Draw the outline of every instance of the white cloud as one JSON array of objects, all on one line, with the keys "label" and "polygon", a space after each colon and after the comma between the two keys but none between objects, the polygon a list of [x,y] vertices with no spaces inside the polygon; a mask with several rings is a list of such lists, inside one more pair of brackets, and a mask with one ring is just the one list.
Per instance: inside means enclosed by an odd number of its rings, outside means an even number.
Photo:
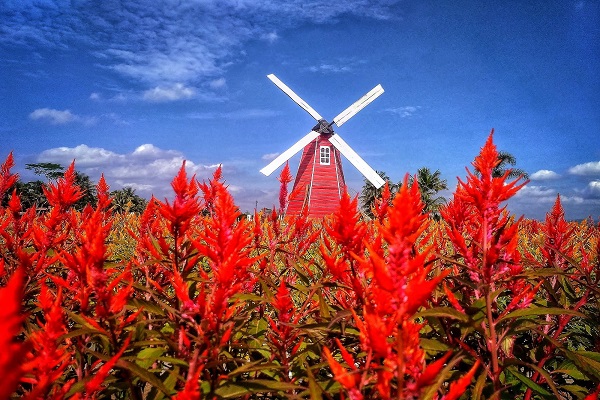
[{"label": "white cloud", "polygon": [[586,203],[586,199],[585,199],[581,196],[565,196],[561,195],[561,202],[564,204],[572,204],[579,205],[584,204]]},{"label": "white cloud", "polygon": [[549,180],[556,179],[560,177],[560,175],[553,171],[549,170],[540,170],[530,175],[530,179],[533,180]]},{"label": "white cloud", "polygon": [[143,95],[143,99],[148,101],[155,102],[163,102],[180,100],[185,99],[189,99],[195,96],[196,92],[194,88],[187,87],[181,83],[176,83],[169,87],[160,87],[158,86],[152,89],[145,91]]},{"label": "white cloud", "polygon": [[[89,51],[98,61],[97,65],[147,85],[150,90],[167,88],[179,82],[186,87],[202,87],[224,73],[230,65],[239,61],[244,43],[258,39],[273,42],[279,39],[279,33],[302,24],[335,24],[343,17],[350,16],[380,20],[388,20],[398,17],[394,5],[400,0],[346,0],[342,2],[293,0],[283,2],[272,0],[172,1],[121,0],[116,8],[109,2],[99,2],[97,7],[88,7],[86,2],[71,2],[59,0],[38,1],[10,1],[4,5],[2,42],[30,49],[40,45],[50,49],[85,48],[81,43],[96,51]],[[315,69],[324,72],[342,72],[352,68],[350,63],[322,62]],[[154,96],[170,101],[170,96],[160,91],[157,95],[148,94],[151,100]]]},{"label": "white cloud", "polygon": [[267,153],[269,154],[264,154],[261,158],[261,159],[266,161],[270,161],[276,158],[281,153]]},{"label": "white cloud", "polygon": [[269,42],[269,43],[273,43],[279,39],[277,32],[273,31],[265,33],[264,32],[261,36],[261,40],[262,39]]},{"label": "white cloud", "polygon": [[118,153],[103,148],[91,147],[83,144],[75,147],[62,147],[45,150],[37,157],[37,162],[52,162],[67,166],[75,159],[75,168],[89,176],[93,181],[97,181],[102,172],[110,186],[117,184],[111,190],[127,186],[132,187],[138,191],[140,195],[148,197],[152,194],[160,198],[171,196],[172,192],[170,183],[180,169],[185,159],[186,161],[186,170],[189,175],[188,178],[195,174],[200,181],[210,178],[218,165],[212,164],[202,165],[186,159],[180,151],[162,149],[150,144],[143,144],[130,153]]},{"label": "white cloud", "polygon": [[398,115],[402,118],[407,118],[413,116],[420,108],[421,110],[421,106],[402,106],[404,107],[390,108],[384,110],[384,111],[394,115]]},{"label": "white cloud", "polygon": [[587,188],[586,186],[586,191],[589,197],[594,198],[600,198],[600,180],[595,180],[590,182],[589,182]]},{"label": "white cloud", "polygon": [[59,110],[47,108],[41,108],[35,110],[29,114],[29,118],[33,120],[43,120],[48,122],[54,125],[60,125],[75,121],[79,118],[69,110]]},{"label": "white cloud", "polygon": [[221,78],[215,79],[209,82],[209,87],[213,89],[222,89],[227,87],[226,79],[222,77]]},{"label": "white cloud", "polygon": [[547,203],[555,201],[558,192],[554,189],[542,186],[530,185],[526,185],[513,197],[524,200],[532,200],[536,202],[543,202]]},{"label": "white cloud", "polygon": [[312,72],[335,73],[347,72],[351,71],[351,67],[347,65],[322,64],[318,65],[308,67],[308,70]]},{"label": "white cloud", "polygon": [[88,126],[95,125],[98,121],[98,117],[80,116],[75,114],[68,110],[59,110],[47,108],[41,108],[35,110],[29,114],[29,118],[33,120],[39,120],[47,122],[53,125],[62,125],[74,122],[80,122]]},{"label": "white cloud", "polygon": [[591,162],[580,164],[570,168],[568,171],[570,174],[577,175],[600,175],[600,161],[595,162]]}]

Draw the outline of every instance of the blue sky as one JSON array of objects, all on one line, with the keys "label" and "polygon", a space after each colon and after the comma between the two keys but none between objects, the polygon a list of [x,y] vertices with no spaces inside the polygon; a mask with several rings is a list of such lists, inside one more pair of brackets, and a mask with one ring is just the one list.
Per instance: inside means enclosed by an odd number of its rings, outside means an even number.
[{"label": "blue sky", "polygon": [[[390,0],[306,1],[196,0],[182,1],[2,0],[0,7],[0,159],[13,150],[22,180],[34,179],[24,164],[38,162],[56,162],[67,165],[75,158],[76,168],[96,180],[103,171],[112,190],[131,185],[142,196],[171,197],[170,183],[185,158],[189,172],[202,180],[210,176],[218,163],[223,165],[224,177],[242,211],[277,205],[278,182],[275,174],[267,178],[258,171],[310,130],[315,122],[265,77],[272,72],[329,120],[380,82],[386,92],[336,131],[376,170],[385,171],[395,182],[423,166],[439,171],[453,189],[494,127],[496,146],[515,155],[519,166],[531,175],[531,182],[508,204],[512,213],[542,219],[560,192],[568,219],[600,217],[600,1],[402,1]],[[359,192],[364,180],[351,164],[345,161],[344,170],[351,194]],[[290,160],[294,173],[300,158]]]}]

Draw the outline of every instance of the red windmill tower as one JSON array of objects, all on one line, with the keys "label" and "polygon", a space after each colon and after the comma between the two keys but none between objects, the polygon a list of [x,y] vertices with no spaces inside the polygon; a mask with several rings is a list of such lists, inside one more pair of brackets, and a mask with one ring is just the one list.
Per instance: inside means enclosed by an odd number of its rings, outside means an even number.
[{"label": "red windmill tower", "polygon": [[292,191],[295,195],[290,201],[285,213],[297,215],[305,206],[310,216],[319,217],[332,213],[346,189],[341,159],[342,154],[377,188],[383,186],[385,182],[332,128],[333,123],[339,127],[384,92],[382,86],[378,85],[365,95],[333,119],[331,123],[327,122],[311,107],[275,76],[272,74],[267,77],[302,108],[306,111],[317,121],[317,125],[306,135],[260,171],[267,176],[302,149],[304,149]]}]

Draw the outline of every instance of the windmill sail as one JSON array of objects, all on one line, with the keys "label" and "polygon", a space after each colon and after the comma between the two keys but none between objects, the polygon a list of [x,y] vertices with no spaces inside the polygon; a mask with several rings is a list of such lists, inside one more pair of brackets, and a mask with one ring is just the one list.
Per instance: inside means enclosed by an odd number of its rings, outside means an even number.
[{"label": "windmill sail", "polygon": [[273,173],[276,169],[293,156],[313,140],[319,136],[319,132],[311,131],[306,135],[284,152],[277,157],[270,163],[259,171],[267,176]]},{"label": "windmill sail", "polygon": [[337,133],[328,139],[363,175],[377,188],[382,187],[385,183],[385,181],[359,156]]},{"label": "windmill sail", "polygon": [[333,119],[334,123],[339,127],[346,122],[357,113],[364,108],[382,94],[385,92],[381,85],[378,85],[370,91],[365,95],[346,109]]},{"label": "windmill sail", "polygon": [[302,108],[310,114],[314,119],[318,121],[323,118],[309,105],[273,74],[266,76],[278,87],[296,103]]}]

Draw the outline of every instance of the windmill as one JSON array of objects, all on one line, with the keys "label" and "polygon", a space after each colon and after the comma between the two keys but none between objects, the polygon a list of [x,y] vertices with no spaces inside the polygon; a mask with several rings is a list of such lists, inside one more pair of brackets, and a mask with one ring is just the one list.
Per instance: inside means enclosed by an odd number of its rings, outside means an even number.
[{"label": "windmill", "polygon": [[346,189],[340,154],[345,156],[377,189],[383,186],[385,182],[332,128],[333,123],[339,127],[360,111],[384,92],[382,86],[378,85],[357,101],[343,111],[330,122],[327,121],[279,79],[271,73],[268,78],[296,103],[313,117],[317,122],[310,132],[259,171],[268,176],[303,148],[298,172],[296,176],[292,192],[297,194],[290,199],[286,212],[293,215],[298,215],[303,208],[307,207],[309,215],[316,217],[327,215],[334,211]]}]

